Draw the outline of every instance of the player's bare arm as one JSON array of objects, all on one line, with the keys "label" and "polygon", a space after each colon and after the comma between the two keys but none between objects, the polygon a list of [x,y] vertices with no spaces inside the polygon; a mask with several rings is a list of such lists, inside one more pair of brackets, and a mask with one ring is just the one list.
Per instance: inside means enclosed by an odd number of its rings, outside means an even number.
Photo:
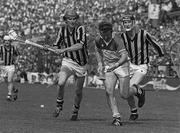
[{"label": "player's bare arm", "polygon": [[117,62],[113,65],[108,68],[107,71],[108,72],[115,70],[117,68],[122,65],[129,60],[128,59],[127,53],[124,49],[121,53],[121,56],[118,62]]},{"label": "player's bare arm", "polygon": [[95,45],[95,49],[96,53],[95,51],[96,55],[96,56],[98,64],[98,72],[100,72],[101,73],[103,69],[102,56],[102,50],[98,49]]},{"label": "player's bare arm", "polygon": [[83,48],[83,44],[81,43],[75,43],[77,44],[70,46],[72,47],[68,47],[63,49],[56,49],[56,53],[61,54],[65,52],[74,51],[78,50]]}]

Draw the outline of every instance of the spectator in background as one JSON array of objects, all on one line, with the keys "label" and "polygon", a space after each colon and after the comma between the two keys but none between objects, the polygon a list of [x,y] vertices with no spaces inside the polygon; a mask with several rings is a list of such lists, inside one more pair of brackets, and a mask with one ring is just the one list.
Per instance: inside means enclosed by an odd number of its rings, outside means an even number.
[{"label": "spectator in background", "polygon": [[176,0],[177,6],[180,7],[180,0]]},{"label": "spectator in background", "polygon": [[180,8],[176,1],[177,0],[170,0],[172,4],[172,11],[176,11],[180,10]]},{"label": "spectator in background", "polygon": [[180,9],[177,4],[175,0],[164,0],[162,4],[161,5],[161,13],[160,18],[162,22],[167,23],[169,21],[171,21],[171,16],[168,15],[168,13],[173,12],[179,10],[180,10]]},{"label": "spectator in background", "polygon": [[21,80],[28,81],[27,77],[27,73],[25,69],[23,67],[20,73],[20,76]]}]

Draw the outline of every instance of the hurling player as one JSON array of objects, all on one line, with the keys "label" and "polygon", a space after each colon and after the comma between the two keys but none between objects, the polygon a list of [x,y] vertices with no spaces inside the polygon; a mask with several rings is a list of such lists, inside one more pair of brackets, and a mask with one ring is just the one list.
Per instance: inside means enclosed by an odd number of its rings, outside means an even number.
[{"label": "hurling player", "polygon": [[[147,73],[148,69],[149,61],[149,47],[152,46],[158,52],[159,56],[163,56],[164,54],[162,49],[160,46],[152,37],[148,32],[142,29],[141,29],[136,25],[135,24],[135,16],[130,14],[127,14],[122,17],[122,23],[124,30],[124,31],[121,35],[122,38],[125,45],[126,50],[128,51],[128,56],[129,54],[131,64],[130,65],[131,75],[130,86],[135,85],[139,88],[138,84],[140,83]],[[130,107],[131,113],[129,120],[136,120],[138,117],[137,107],[136,106],[134,96],[132,96],[128,98],[128,103]],[[138,107],[140,108],[144,105],[145,99],[145,91],[141,89],[137,89],[139,90],[139,94],[144,95],[144,102],[140,103],[138,103]]]},{"label": "hurling player", "polygon": [[112,124],[116,126],[118,126],[122,125],[122,122],[120,113],[119,113],[116,101],[115,94],[115,87],[118,80],[119,82],[119,90],[120,94],[123,99],[127,99],[130,96],[135,94],[139,96],[139,101],[144,103],[143,99],[143,95],[140,95],[138,89],[141,89],[134,86],[130,87],[129,85],[130,79],[129,65],[129,61],[128,54],[123,43],[123,41],[120,35],[115,33],[113,33],[113,27],[111,23],[104,21],[100,23],[99,24],[99,37],[98,35],[95,41],[96,50],[98,63],[98,70],[101,74],[103,70],[105,79],[104,80],[105,90],[106,92],[107,102],[112,112],[113,121]]},{"label": "hurling player", "polygon": [[65,23],[65,24],[60,27],[56,42],[53,47],[56,47],[56,52],[60,54],[61,53],[63,57],[59,74],[59,79],[57,88],[58,90],[56,102],[56,108],[53,114],[54,117],[58,117],[63,108],[64,98],[65,85],[68,78],[73,75],[75,78],[75,87],[74,85],[75,93],[74,102],[71,120],[77,120],[78,118],[78,113],[80,108],[80,104],[82,99],[82,96],[83,86],[86,74],[86,67],[88,56],[87,49],[86,34],[85,27],[81,24],[78,22],[79,16],[75,11],[71,9],[66,11],[64,16],[63,19]]},{"label": "hurling player", "polygon": [[17,100],[17,97],[18,89],[14,87],[14,83],[13,79],[15,72],[15,65],[17,65],[18,60],[19,56],[19,52],[17,48],[17,46],[11,44],[12,42],[10,41],[8,36],[5,36],[3,37],[4,41],[3,39],[3,43],[4,44],[0,45],[0,69],[3,73],[3,75],[1,75],[7,77],[7,85],[8,91],[7,100],[9,101],[13,101]]}]

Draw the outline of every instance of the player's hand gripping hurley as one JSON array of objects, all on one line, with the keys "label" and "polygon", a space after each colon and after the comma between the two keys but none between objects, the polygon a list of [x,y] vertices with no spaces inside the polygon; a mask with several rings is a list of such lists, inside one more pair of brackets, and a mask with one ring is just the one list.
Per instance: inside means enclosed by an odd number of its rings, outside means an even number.
[{"label": "player's hand gripping hurley", "polygon": [[8,33],[8,35],[10,39],[10,40],[14,40],[27,44],[37,47],[43,49],[50,50],[48,51],[55,52],[56,54],[56,50],[52,48],[45,47],[41,45],[26,39],[22,39],[24,38],[18,36],[16,32],[14,30],[10,30]]}]

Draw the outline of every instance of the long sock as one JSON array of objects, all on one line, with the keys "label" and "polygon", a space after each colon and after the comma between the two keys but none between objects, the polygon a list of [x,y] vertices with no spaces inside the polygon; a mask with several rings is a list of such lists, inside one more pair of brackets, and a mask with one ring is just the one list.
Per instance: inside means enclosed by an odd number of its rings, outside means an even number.
[{"label": "long sock", "polygon": [[62,110],[64,101],[65,100],[57,98],[56,103],[58,104],[56,106],[61,108]]},{"label": "long sock", "polygon": [[137,114],[137,108],[133,108],[135,109],[131,109],[131,114]]},{"label": "long sock", "polygon": [[75,113],[79,111],[80,106],[74,105],[73,106],[73,113]]},{"label": "long sock", "polygon": [[141,95],[142,93],[142,91],[138,85],[134,84],[133,86],[136,88],[137,94],[138,96],[138,94]]},{"label": "long sock", "polygon": [[18,89],[17,88],[13,86],[13,91],[14,93],[18,93]]},{"label": "long sock", "polygon": [[118,112],[117,114],[113,114],[113,118],[120,118],[121,116]]}]

